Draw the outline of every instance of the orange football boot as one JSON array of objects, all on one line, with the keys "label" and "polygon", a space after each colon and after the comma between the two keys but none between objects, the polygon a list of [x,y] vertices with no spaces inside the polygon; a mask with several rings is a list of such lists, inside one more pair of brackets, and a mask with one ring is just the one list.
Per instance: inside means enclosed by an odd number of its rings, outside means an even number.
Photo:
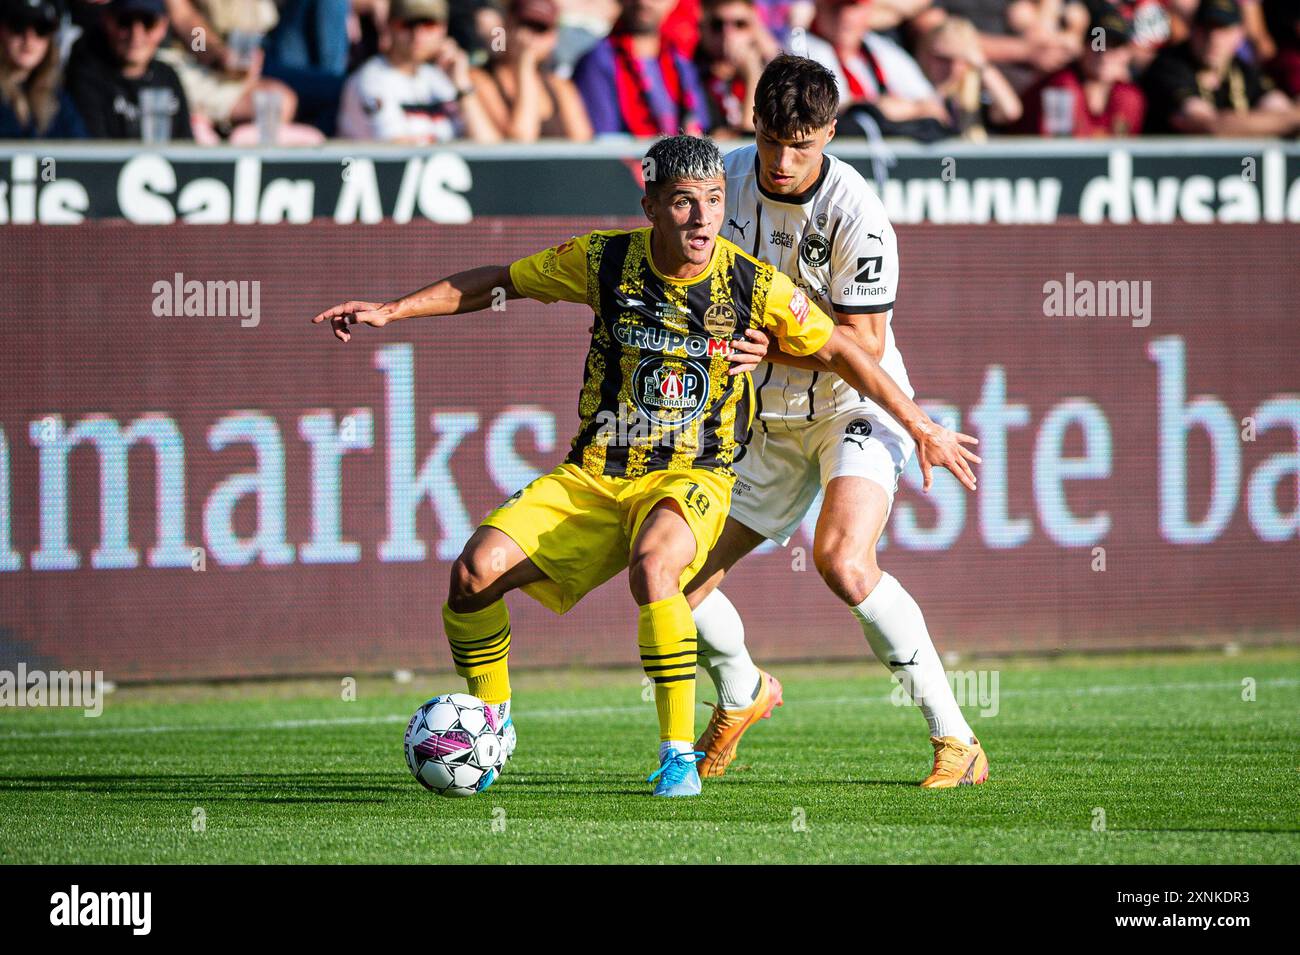
[{"label": "orange football boot", "polygon": [[953,736],[930,737],[935,750],[934,766],[931,774],[920,784],[922,788],[941,789],[985,783],[989,774],[989,761],[981,745],[976,738],[968,744]]},{"label": "orange football boot", "polygon": [[771,674],[760,670],[760,680],[757,698],[748,708],[730,710],[711,703],[713,714],[705,730],[695,745],[695,749],[705,753],[705,757],[696,764],[701,777],[720,777],[735,757],[738,744],[745,732],[759,720],[770,718],[774,708],[783,705],[783,689],[781,683]]}]

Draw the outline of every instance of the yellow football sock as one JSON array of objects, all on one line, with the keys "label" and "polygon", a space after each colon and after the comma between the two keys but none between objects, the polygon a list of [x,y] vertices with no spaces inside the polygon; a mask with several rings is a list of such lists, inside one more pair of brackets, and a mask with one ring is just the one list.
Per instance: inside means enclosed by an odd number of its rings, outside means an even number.
[{"label": "yellow football sock", "polygon": [[508,654],[511,638],[509,615],[504,600],[499,600],[484,609],[467,613],[457,613],[444,603],[442,610],[444,628],[451,650],[457,673],[466,679],[469,693],[492,705],[505,702],[511,695],[508,671]]},{"label": "yellow football sock", "polygon": [[690,607],[684,595],[676,595],[639,607],[638,626],[638,645],[645,673],[653,680],[661,741],[694,741],[695,680],[697,661],[697,634]]}]

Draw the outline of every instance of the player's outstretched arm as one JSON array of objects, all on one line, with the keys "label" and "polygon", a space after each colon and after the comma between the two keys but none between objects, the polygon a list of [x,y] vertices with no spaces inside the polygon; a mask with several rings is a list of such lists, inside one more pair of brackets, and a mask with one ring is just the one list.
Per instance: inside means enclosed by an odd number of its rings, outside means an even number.
[{"label": "player's outstretched arm", "polygon": [[928,491],[932,483],[932,466],[946,467],[970,490],[976,490],[976,479],[969,463],[979,463],[981,458],[962,445],[979,443],[976,438],[953,431],[936,423],[900,389],[889,374],[841,328],[836,326],[827,342],[812,356],[858,391],[874,400],[907,429],[916,442],[918,460],[924,477],[924,489]]},{"label": "player's outstretched arm", "polygon": [[315,316],[312,321],[317,324],[329,322],[337,338],[346,343],[351,337],[349,325],[363,324],[378,328],[406,318],[460,314],[481,310],[504,298],[511,299],[523,297],[513,286],[508,266],[485,266],[457,273],[393,301],[381,303],[354,300],[342,303]]}]

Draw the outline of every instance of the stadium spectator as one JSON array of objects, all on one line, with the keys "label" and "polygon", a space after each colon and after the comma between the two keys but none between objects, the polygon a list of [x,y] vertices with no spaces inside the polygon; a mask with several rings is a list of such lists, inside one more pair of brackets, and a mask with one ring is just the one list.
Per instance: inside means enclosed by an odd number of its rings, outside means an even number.
[{"label": "stadium spectator", "polygon": [[987,60],[974,27],[969,21],[956,17],[949,17],[930,29],[919,42],[917,53],[918,62],[947,108],[950,126],[955,133],[973,141],[986,141],[988,125],[1004,127],[1018,122],[1023,114],[1020,98],[1000,71]]},{"label": "stadium spectator", "polygon": [[349,43],[345,75],[380,52],[380,38],[388,18],[389,0],[350,0],[346,24],[347,39]]},{"label": "stadium spectator", "polygon": [[1268,65],[1271,76],[1282,91],[1292,98],[1300,98],[1300,4],[1292,0],[1264,0],[1262,7],[1268,31],[1276,46],[1277,52]]},{"label": "stadium spectator", "polygon": [[272,0],[165,0],[175,40],[158,50],[158,59],[174,68],[184,87],[196,135],[201,141],[216,142],[218,136],[228,136],[236,125],[255,120],[254,96],[258,91],[279,96],[281,128],[289,127],[297,111],[297,97],[285,83],[262,75],[263,57],[260,41],[279,16]]},{"label": "stadium spectator", "polygon": [[79,39],[73,48],[67,72],[68,89],[92,139],[139,140],[142,134],[141,90],[157,89],[170,91],[171,113],[170,139],[189,140],[193,138],[186,94],[177,74],[171,67],[154,57],[167,34],[169,24],[163,0],[112,0],[104,13],[100,29],[90,31]]},{"label": "stadium spectator", "polygon": [[836,76],[841,102],[840,135],[866,132],[870,135],[903,136],[929,142],[950,135],[948,109],[915,60],[897,43],[868,29],[871,0],[819,0],[812,32],[791,50],[821,63]]},{"label": "stadium spectator", "polygon": [[934,6],[934,0],[872,0],[869,9],[868,25],[872,31],[889,35],[898,42],[903,43],[903,28],[908,27],[916,35],[924,35],[945,19],[945,11]]},{"label": "stadium spectator", "polygon": [[1261,0],[1239,0],[1246,36],[1254,62],[1260,65],[1268,63],[1276,57],[1278,50],[1268,28]]},{"label": "stadium spectator", "polygon": [[592,128],[581,98],[571,81],[554,75],[548,64],[557,42],[558,7],[554,0],[514,0],[506,16],[504,42],[485,69],[472,69],[473,83],[486,112],[501,136],[509,140],[528,142],[546,138],[586,141],[592,138]]},{"label": "stadium spectator", "polygon": [[575,68],[574,78],[588,112],[594,131],[598,134],[625,133],[643,137],[684,133],[700,136],[707,118],[707,109],[694,64],[662,39],[660,30],[675,0],[622,0],[619,18],[609,36],[587,53]]},{"label": "stadium spectator", "polygon": [[948,14],[970,20],[979,32],[981,45],[988,60],[998,66],[1018,93],[1022,93],[1044,75],[1057,72],[1079,56],[1083,46],[1083,31],[1087,22],[1086,8],[1073,0],[936,0]]},{"label": "stadium spectator", "polygon": [[1047,89],[1069,91],[1072,103],[1072,120],[1070,136],[1082,138],[1136,135],[1142,131],[1146,108],[1145,98],[1140,88],[1130,80],[1134,48],[1128,22],[1114,7],[1096,6],[1093,11],[1088,33],[1089,39],[1083,55],[1078,61],[1048,78],[1029,93],[1024,132],[1045,135],[1051,134],[1043,105],[1042,91]]},{"label": "stadium spectator", "polygon": [[1112,6],[1126,22],[1130,39],[1129,50],[1134,77],[1140,75],[1163,47],[1185,40],[1188,32],[1186,21],[1190,20],[1195,11],[1195,0],[1176,0],[1087,0],[1090,16],[1094,21]]},{"label": "stadium spectator", "polygon": [[494,53],[501,52],[506,33],[505,12],[499,0],[450,0],[448,32],[457,45],[466,51],[472,67],[479,68],[486,65]]},{"label": "stadium spectator", "polygon": [[700,40],[696,53],[696,64],[704,89],[708,111],[707,132],[716,139],[754,133],[753,111],[755,90],[763,69],[779,52],[779,47],[759,16],[753,0],[703,0]]},{"label": "stadium spectator", "polygon": [[368,60],[345,84],[338,120],[338,131],[343,138],[413,144],[426,144],[466,137],[477,142],[498,142],[501,137],[487,114],[472,83],[467,54],[447,35],[448,0],[393,0],[381,47],[387,51]]},{"label": "stadium spectator", "polygon": [[[280,10],[278,20],[265,38],[263,74],[288,86],[298,99],[298,118],[314,125],[327,135],[333,134],[340,99],[349,63],[351,7],[348,0],[285,0]],[[352,20],[358,40],[362,36],[359,21]]]},{"label": "stadium spectator", "polygon": [[676,0],[660,28],[661,36],[673,49],[688,59],[694,59],[698,44],[701,15],[701,0]]},{"label": "stadium spectator", "polygon": [[560,0],[559,35],[554,59],[557,74],[571,79],[576,64],[608,35],[619,16],[619,0]]},{"label": "stadium spectator", "polygon": [[52,0],[0,0],[0,139],[65,139],[86,137],[86,130],[71,98],[64,89],[59,49],[52,39],[59,23],[60,13]]},{"label": "stadium spectator", "polygon": [[815,8],[812,0],[755,0],[755,6],[761,20],[770,33],[776,37],[785,37],[793,29],[810,30]]},{"label": "stadium spectator", "polygon": [[1300,108],[1272,84],[1257,66],[1239,55],[1245,34],[1238,0],[1201,0],[1188,41],[1162,50],[1143,77],[1153,132],[1175,132],[1222,136],[1291,135],[1300,130]]}]

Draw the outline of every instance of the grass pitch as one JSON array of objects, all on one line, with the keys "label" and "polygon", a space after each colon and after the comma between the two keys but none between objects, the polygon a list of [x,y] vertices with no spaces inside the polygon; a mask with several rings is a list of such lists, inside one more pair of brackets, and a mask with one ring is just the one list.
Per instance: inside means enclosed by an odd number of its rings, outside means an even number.
[{"label": "grass pitch", "polygon": [[0,710],[0,860],[12,863],[403,862],[607,862],[1300,863],[1300,648],[1258,651],[961,663],[956,669],[998,672],[997,715],[965,709],[992,758],[989,784],[945,792],[919,790],[932,758],[923,719],[912,708],[892,705],[889,677],[873,664],[775,666],[786,687],[786,705],[747,736],[736,765],[695,800],[652,800],[644,777],[654,768],[655,708],[642,699],[641,674],[633,671],[521,673],[514,678],[519,750],[504,776],[484,794],[463,800],[440,799],[418,787],[405,768],[400,743],[409,713],[430,694],[461,688],[453,674],[419,678],[412,685],[361,677],[354,702],[343,701],[338,681],[123,689],[109,696],[98,720],[67,710]]}]

